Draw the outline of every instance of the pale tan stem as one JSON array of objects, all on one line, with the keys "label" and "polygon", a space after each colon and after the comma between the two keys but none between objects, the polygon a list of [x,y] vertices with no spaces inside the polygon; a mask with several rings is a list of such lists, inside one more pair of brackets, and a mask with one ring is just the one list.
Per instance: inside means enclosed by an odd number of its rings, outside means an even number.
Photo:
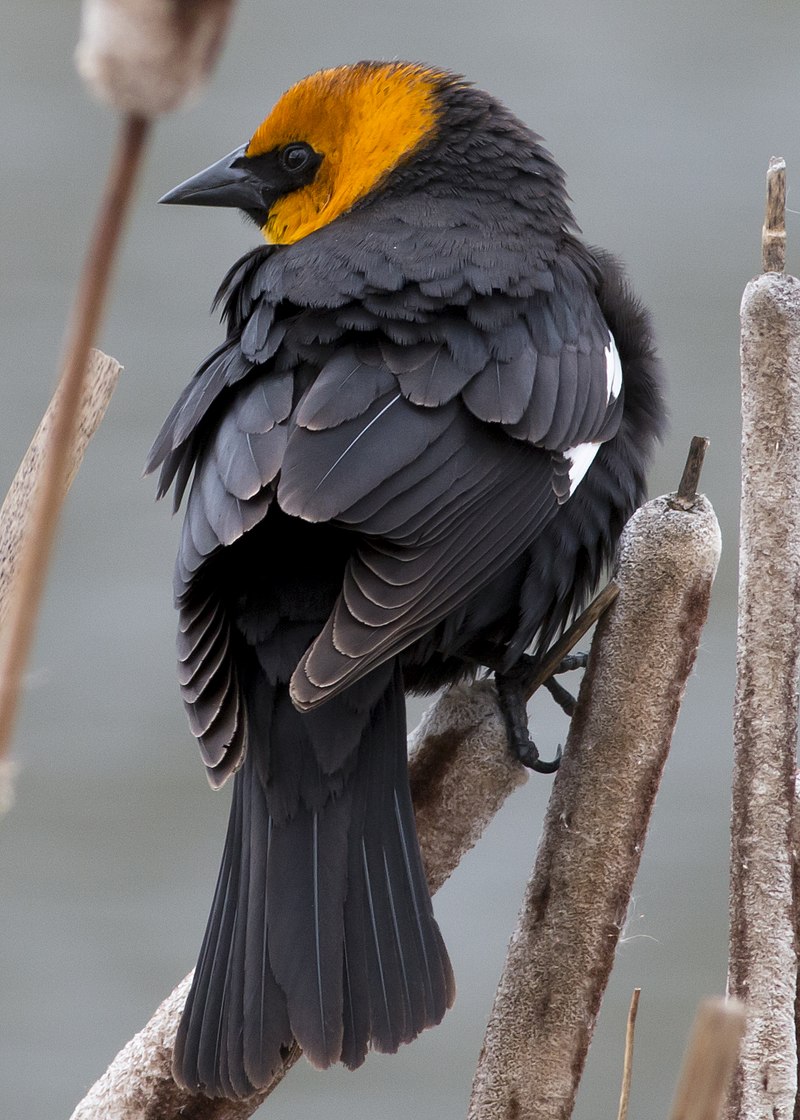
[{"label": "pale tan stem", "polygon": [[731,832],[730,940],[728,992],[747,1003],[748,1021],[727,1109],[728,1120],[792,1120],[798,1083],[795,1011],[797,971],[795,864],[792,837],[799,701],[800,639],[800,300],[800,279],[778,272],[768,272],[747,284],[741,307],[742,479],[736,690],[734,704],[734,765]]},{"label": "pale tan stem", "polygon": [[[59,405],[61,393],[57,390],[44,415],[21,462],[0,510],[0,633],[7,615],[12,586],[16,575],[30,519],[35,492],[42,474],[47,444],[51,437],[54,415]],[[116,360],[94,349],[90,355],[74,438],[70,447],[66,472],[62,480],[62,498],[67,494],[82,461],[90,439],[103,419],[112,394],[117,384],[122,367]]]},{"label": "pale tan stem", "polygon": [[469,1120],[567,1120],[572,1112],[576,1090],[626,913],[652,807],[683,694],[705,620],[720,548],[719,528],[711,506],[701,497],[685,512],[663,497],[638,510],[624,530],[615,579],[621,589],[615,604],[599,622],[561,767],[556,777],[537,858],[502,975],[473,1086]]},{"label": "pale tan stem", "polygon": [[78,285],[76,299],[67,331],[58,402],[51,420],[52,427],[11,602],[6,640],[0,661],[0,761],[8,755],[16,719],[22,675],[28,659],[62,503],[67,473],[91,346],[96,335],[108,292],[111,270],[131,199],[148,133],[148,124],[143,118],[129,117],[122,122],[117,146]]},{"label": "pale tan stem", "polygon": [[635,988],[632,994],[627,1021],[622,1081],[617,1120],[627,1120],[632,1080],[635,1033],[635,1026],[641,992],[641,988]]},{"label": "pale tan stem", "polygon": [[785,265],[786,241],[785,216],[786,188],[786,169],[785,160],[780,157],[774,157],[770,160],[767,176],[767,194],[765,220],[762,232],[762,272],[783,272]]},{"label": "pale tan stem", "polygon": [[[34,498],[44,464],[46,447],[51,436],[53,417],[59,405],[58,391],[51,401],[22,461],[0,510],[0,636],[7,615],[13,586],[28,531]],[[67,492],[82,461],[88,442],[102,419],[122,368],[115,360],[97,351],[92,351],[79,413],[78,424],[70,451],[67,472],[63,480],[63,495]],[[15,765],[12,758],[0,758],[0,816],[10,810],[14,800]]]},{"label": "pale tan stem", "polygon": [[[718,1120],[735,1062],[746,1021],[744,1005],[735,1000],[709,999],[700,1004],[686,1053],[669,1120]],[[753,1114],[752,1120],[757,1120],[757,1114]]]}]

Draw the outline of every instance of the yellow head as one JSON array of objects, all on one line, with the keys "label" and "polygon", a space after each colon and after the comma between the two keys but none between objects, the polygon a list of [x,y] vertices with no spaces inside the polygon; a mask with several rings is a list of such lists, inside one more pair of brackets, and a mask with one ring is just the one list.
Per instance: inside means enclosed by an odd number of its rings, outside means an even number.
[{"label": "yellow head", "polygon": [[268,243],[291,244],[333,221],[372,191],[410,154],[434,136],[440,111],[438,93],[443,83],[453,79],[445,73],[418,64],[399,63],[362,63],[317,72],[299,82],[283,95],[246,145],[169,193],[161,201],[240,206],[258,222]]},{"label": "yellow head", "polygon": [[270,243],[292,243],[332,221],[366,195],[432,132],[436,123],[436,84],[444,75],[417,66],[404,64],[362,64],[321,71],[306,78],[286,92],[250,140],[245,154],[255,157],[297,141],[305,142],[323,157],[313,182],[277,200],[262,231]]}]

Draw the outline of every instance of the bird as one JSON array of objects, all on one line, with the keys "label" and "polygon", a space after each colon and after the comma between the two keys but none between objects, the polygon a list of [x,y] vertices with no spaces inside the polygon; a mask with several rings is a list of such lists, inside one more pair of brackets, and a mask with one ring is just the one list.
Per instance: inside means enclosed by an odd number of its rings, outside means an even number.
[{"label": "bird", "polygon": [[428,694],[491,669],[510,692],[522,658],[540,656],[588,599],[610,561],[623,525],[645,496],[645,478],[665,421],[663,379],[650,319],[614,256],[582,242],[560,168],[539,137],[496,98],[448,70],[420,63],[368,61],[317,71],[284,93],[246,143],[164,195],[162,203],[234,208],[261,231],[257,245],[229,269],[217,296],[226,334],[180,394],[150,452],[146,470],[160,469],[158,492],[186,505],[174,577],[180,691],[213,788],[234,777],[230,817],[212,909],[174,1048],[174,1079],[195,1093],[237,1099],[268,1086],[295,1043],[315,1067],[360,1066],[370,1049],[390,1053],[441,1021],[454,998],[453,970],[433,911],[419,848],[407,775],[405,694]]}]

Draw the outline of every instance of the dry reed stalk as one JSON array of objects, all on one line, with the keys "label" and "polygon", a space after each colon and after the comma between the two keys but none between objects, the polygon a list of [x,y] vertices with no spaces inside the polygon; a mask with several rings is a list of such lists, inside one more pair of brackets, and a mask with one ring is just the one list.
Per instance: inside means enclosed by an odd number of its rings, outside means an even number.
[{"label": "dry reed stalk", "polygon": [[699,1007],[685,1057],[669,1120],[715,1120],[719,1118],[745,1026],[746,1014],[743,1005],[735,1000],[710,999],[703,1002]]},{"label": "dry reed stalk", "polygon": [[613,607],[599,623],[561,766],[555,781],[536,861],[502,975],[473,1086],[469,1120],[566,1120],[571,1115],[578,1083],[629,902],[653,802],[706,615],[720,548],[719,528],[707,500],[697,497],[691,507],[673,498],[659,498],[639,510],[624,529],[615,579],[621,591]]},{"label": "dry reed stalk", "polygon": [[[798,716],[798,672],[800,668],[800,299],[800,280],[771,269],[747,284],[741,307],[742,479],[736,690],[734,704],[734,764],[731,835],[730,939],[728,991],[747,1005],[748,1021],[728,1105],[727,1120],[793,1120],[797,1087],[797,1055],[795,1013],[797,970],[795,859],[792,837]],[[783,160],[770,164],[764,244],[764,264],[775,270],[783,265],[784,238],[782,201],[785,196]]]},{"label": "dry reed stalk", "polygon": [[16,720],[22,677],[27,663],[62,504],[81,401],[84,396],[90,349],[95,338],[107,297],[111,271],[131,200],[148,133],[148,123],[141,117],[127,117],[123,122],[78,284],[75,301],[67,331],[57,401],[51,417],[50,436],[43,451],[41,474],[20,554],[0,665],[0,762],[7,757]]}]

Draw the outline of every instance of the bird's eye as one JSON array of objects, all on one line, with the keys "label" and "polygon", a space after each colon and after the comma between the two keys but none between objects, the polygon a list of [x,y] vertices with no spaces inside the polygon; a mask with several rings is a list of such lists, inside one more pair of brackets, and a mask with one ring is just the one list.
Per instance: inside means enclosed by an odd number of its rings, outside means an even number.
[{"label": "bird's eye", "polygon": [[308,144],[302,143],[292,143],[283,148],[280,154],[280,160],[286,170],[292,172],[297,172],[305,168],[308,164],[314,153],[312,148]]}]

